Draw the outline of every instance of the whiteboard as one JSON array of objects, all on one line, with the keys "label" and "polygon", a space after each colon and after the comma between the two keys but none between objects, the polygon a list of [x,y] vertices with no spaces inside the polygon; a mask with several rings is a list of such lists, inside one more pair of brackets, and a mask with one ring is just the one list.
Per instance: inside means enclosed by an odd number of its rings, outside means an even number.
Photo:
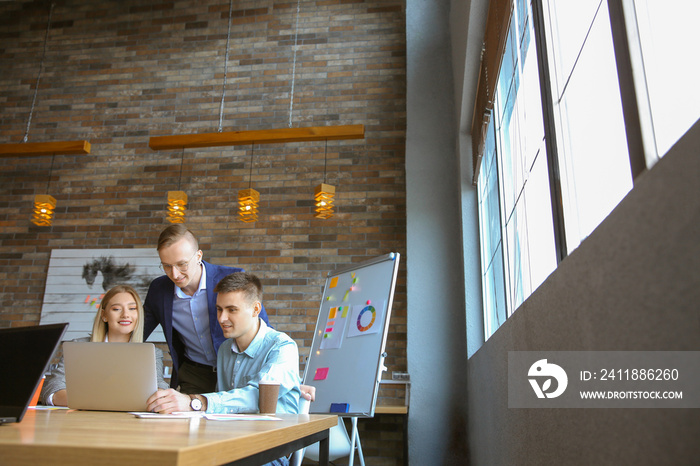
[{"label": "whiteboard", "polygon": [[315,401],[310,404],[309,413],[321,413],[338,412],[331,409],[332,404],[336,409],[347,404],[347,411],[337,413],[347,416],[373,417],[382,371],[387,369],[383,365],[391,311],[400,257],[400,253],[390,253],[367,261],[330,272],[326,279],[313,341],[304,374],[304,384],[316,387]]}]

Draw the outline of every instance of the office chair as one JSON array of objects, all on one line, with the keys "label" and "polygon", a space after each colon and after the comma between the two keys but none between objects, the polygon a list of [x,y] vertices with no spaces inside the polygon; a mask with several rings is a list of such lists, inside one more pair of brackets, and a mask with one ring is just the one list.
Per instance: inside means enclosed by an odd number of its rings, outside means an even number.
[{"label": "office chair", "polygon": [[[329,461],[351,455],[351,443],[344,423],[341,417],[338,417],[338,424],[329,430]],[[315,443],[305,448],[295,451],[290,458],[290,466],[300,466],[304,456],[314,461],[319,461],[319,444]],[[299,414],[308,414],[310,402],[301,397],[299,407]],[[359,441],[357,447],[359,447]]]}]

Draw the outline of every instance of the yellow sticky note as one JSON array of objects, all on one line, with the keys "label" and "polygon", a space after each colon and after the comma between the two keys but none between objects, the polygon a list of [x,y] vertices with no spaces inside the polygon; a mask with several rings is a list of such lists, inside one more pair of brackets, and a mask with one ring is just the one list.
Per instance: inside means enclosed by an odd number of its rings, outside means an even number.
[{"label": "yellow sticky note", "polygon": [[334,319],[336,316],[337,308],[335,307],[331,308],[330,309],[328,318],[330,319]]}]

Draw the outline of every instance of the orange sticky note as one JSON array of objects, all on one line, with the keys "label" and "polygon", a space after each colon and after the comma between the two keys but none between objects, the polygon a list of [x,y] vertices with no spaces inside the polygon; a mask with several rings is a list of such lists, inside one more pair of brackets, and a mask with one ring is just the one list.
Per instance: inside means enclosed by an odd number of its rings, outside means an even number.
[{"label": "orange sticky note", "polygon": [[330,309],[328,318],[330,319],[334,319],[336,316],[337,308],[335,307],[331,308]]},{"label": "orange sticky note", "polygon": [[42,377],[34,393],[30,402],[29,406],[37,406],[37,405],[40,395],[45,378],[43,377]]},{"label": "orange sticky note", "polygon": [[335,277],[331,279],[330,283],[329,288],[333,288],[337,286],[338,281],[338,277]]}]

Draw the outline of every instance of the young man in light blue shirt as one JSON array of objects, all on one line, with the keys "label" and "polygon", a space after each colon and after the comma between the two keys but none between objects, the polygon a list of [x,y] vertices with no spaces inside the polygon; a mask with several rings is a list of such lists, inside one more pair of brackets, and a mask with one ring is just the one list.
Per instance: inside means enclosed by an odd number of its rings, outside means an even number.
[{"label": "young man in light blue shirt", "polygon": [[217,392],[192,395],[183,394],[173,389],[159,390],[148,399],[148,410],[161,413],[184,411],[205,411],[211,413],[254,413],[258,411],[258,384],[262,378],[271,379],[280,384],[277,407],[277,413],[298,413],[298,404],[300,395],[299,360],[297,345],[288,335],[270,328],[258,317],[262,308],[262,285],[255,275],[243,272],[236,272],[225,277],[216,285],[218,322],[226,339],[220,346],[217,357]]}]

